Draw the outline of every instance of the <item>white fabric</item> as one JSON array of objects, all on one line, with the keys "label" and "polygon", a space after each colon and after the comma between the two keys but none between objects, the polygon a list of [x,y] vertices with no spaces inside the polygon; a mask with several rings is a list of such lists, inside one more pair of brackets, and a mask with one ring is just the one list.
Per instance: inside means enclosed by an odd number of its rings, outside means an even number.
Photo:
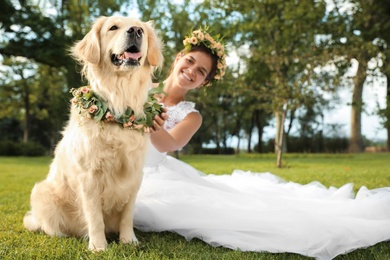
[{"label": "white fabric", "polygon": [[185,118],[189,113],[194,112],[198,112],[195,108],[195,103],[187,101],[181,101],[175,106],[165,106],[166,110],[167,108],[167,113],[169,116],[168,120],[166,120],[165,125],[164,127],[168,130],[172,129],[175,125]]},{"label": "white fabric", "polygon": [[347,184],[339,188],[327,188],[318,182],[303,185],[286,181],[270,173],[255,173],[236,170],[230,175],[206,175],[185,163],[158,151],[150,146],[144,171],[144,179],[137,197],[134,222],[137,229],[144,231],[174,231],[189,240],[196,237],[214,246],[220,246],[242,251],[291,252],[321,259],[330,259],[358,248],[362,248],[390,239],[390,188],[370,190],[364,187],[354,196],[352,184]]}]

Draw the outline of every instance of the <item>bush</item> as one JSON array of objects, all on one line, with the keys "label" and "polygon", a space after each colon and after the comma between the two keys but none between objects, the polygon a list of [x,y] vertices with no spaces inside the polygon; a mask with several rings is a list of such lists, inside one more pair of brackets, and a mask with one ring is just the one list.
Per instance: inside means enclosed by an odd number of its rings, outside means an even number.
[{"label": "bush", "polygon": [[42,156],[46,154],[46,150],[44,146],[38,143],[32,142],[28,142],[26,143],[21,143],[21,145],[22,155],[27,156]]},{"label": "bush", "polygon": [[21,155],[21,153],[20,146],[18,142],[10,141],[11,140],[0,141],[0,155],[4,156],[16,156]]},{"label": "bush", "polygon": [[338,153],[347,152],[348,148],[349,141],[347,137],[323,137],[319,135],[311,137],[303,137],[289,136],[287,140],[287,148],[288,152],[299,153]]},{"label": "bush", "polygon": [[[347,152],[349,143],[349,139],[346,137],[323,137],[319,135],[312,137],[305,137],[289,136],[287,139],[287,152],[292,153],[340,153]],[[270,153],[274,152],[274,139],[269,139],[268,141],[263,143],[263,153]],[[253,150],[257,152],[257,143]]]},{"label": "bush", "polygon": [[21,143],[23,142],[16,142],[8,140],[4,141],[1,141],[0,146],[0,155],[5,156],[42,156],[46,154],[46,149],[41,144],[33,142]]},{"label": "bush", "polygon": [[235,149],[231,147],[222,148],[222,147],[218,149],[216,148],[202,148],[202,150],[201,154],[222,154],[226,155],[231,154],[235,154]]}]

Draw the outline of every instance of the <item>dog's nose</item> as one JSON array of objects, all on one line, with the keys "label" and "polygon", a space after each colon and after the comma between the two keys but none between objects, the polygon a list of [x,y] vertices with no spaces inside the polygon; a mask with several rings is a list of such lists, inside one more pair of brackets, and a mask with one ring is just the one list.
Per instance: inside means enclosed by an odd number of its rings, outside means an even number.
[{"label": "dog's nose", "polygon": [[134,27],[130,27],[127,31],[127,35],[135,37],[141,37],[143,33],[143,29],[141,27],[133,26]]}]

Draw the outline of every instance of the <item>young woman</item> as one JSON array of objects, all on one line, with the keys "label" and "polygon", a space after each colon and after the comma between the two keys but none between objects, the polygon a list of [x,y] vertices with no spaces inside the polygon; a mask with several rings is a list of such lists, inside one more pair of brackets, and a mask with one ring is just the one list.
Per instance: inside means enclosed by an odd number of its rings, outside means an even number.
[{"label": "young woman", "polygon": [[164,91],[168,94],[159,101],[166,107],[168,118],[164,123],[165,116],[156,119],[155,128],[151,135],[152,144],[149,150],[144,169],[144,179],[137,197],[134,222],[137,229],[144,231],[171,231],[181,234],[188,240],[197,237],[214,246],[222,246],[243,251],[290,252],[322,259],[330,259],[358,248],[365,247],[390,239],[390,187],[374,190],[361,189],[355,197],[350,183],[338,189],[332,188],[328,189],[317,182],[304,185],[285,181],[269,173],[253,173],[236,170],[230,175],[205,175],[187,164],[167,155],[166,152],[174,151],[183,147],[200,127],[202,118],[191,102],[184,100],[187,92],[210,84],[224,75],[226,65],[223,46],[204,31],[197,30],[184,40],[185,49],[176,56],[172,72],[164,83]]}]

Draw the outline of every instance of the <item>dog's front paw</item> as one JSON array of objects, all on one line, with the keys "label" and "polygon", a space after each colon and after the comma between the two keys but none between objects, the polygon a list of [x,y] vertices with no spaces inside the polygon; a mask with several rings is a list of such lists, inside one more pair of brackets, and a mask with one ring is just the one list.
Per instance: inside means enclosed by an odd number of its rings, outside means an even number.
[{"label": "dog's front paw", "polygon": [[120,237],[120,242],[126,244],[138,244],[138,240],[135,235],[134,232],[131,232],[131,234],[129,234],[126,236],[121,234]]},{"label": "dog's front paw", "polygon": [[89,243],[88,249],[95,252],[104,251],[107,247],[107,242],[106,240],[102,241],[94,241],[90,240]]}]

